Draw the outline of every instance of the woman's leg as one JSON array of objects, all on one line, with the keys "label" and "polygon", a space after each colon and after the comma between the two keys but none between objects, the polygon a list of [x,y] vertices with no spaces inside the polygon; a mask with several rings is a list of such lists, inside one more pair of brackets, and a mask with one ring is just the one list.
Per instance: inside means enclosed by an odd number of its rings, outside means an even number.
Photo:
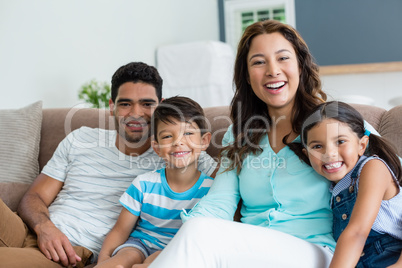
[{"label": "woman's leg", "polygon": [[166,268],[173,267],[185,268],[226,267],[230,268],[259,267],[298,267],[319,268],[328,267],[332,257],[332,253],[328,250],[324,248],[287,234],[267,228],[218,219],[208,218],[196,218],[190,220],[183,225],[173,239],[149,267],[155,268],[160,267]]}]

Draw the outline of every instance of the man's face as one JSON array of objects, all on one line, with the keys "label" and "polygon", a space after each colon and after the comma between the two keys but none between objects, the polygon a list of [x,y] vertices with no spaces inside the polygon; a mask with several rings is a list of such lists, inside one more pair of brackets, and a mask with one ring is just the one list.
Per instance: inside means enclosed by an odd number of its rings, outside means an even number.
[{"label": "man's face", "polygon": [[112,116],[113,114],[115,118],[116,128],[121,138],[131,143],[134,143],[141,147],[146,142],[151,135],[150,127],[151,123],[151,117],[156,107],[159,103],[154,86],[146,83],[140,82],[135,83],[131,82],[126,82],[119,87],[118,94],[114,103],[110,100],[110,111]]}]

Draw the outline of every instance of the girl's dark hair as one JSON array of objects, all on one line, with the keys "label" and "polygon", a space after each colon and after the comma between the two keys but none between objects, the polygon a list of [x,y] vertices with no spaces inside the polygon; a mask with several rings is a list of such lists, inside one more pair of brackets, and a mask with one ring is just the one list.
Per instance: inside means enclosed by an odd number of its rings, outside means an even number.
[{"label": "girl's dark hair", "polygon": [[[252,40],[257,36],[264,34],[279,33],[283,35],[292,45],[297,55],[298,64],[300,71],[300,80],[295,99],[295,104],[292,110],[292,115],[291,122],[295,133],[300,133],[301,125],[305,115],[311,111],[313,107],[326,100],[326,94],[322,91],[318,68],[305,42],[297,31],[290,26],[274,20],[264,20],[266,21],[257,22],[247,27],[239,43],[235,62],[234,73],[234,82],[236,89],[234,97],[231,103],[231,118],[233,122],[233,128],[234,142],[223,149],[221,153],[228,157],[231,161],[227,170],[237,169],[238,174],[241,169],[243,161],[247,155],[251,153],[255,154],[262,151],[259,145],[261,138],[265,135],[272,125],[272,120],[269,115],[267,105],[256,96],[248,82],[248,77],[247,58]],[[286,145],[286,140],[290,133],[282,139]],[[271,45],[267,42],[266,46]]]},{"label": "girl's dark hair", "polygon": [[[326,119],[331,118],[348,125],[352,131],[356,133],[360,140],[365,134],[364,120],[361,114],[351,106],[345,103],[336,101],[319,104],[315,109],[313,109],[304,122],[301,131],[301,143],[292,143],[288,145],[303,161],[310,165],[310,162],[308,158],[302,151],[302,147],[307,148],[307,138],[308,131],[321,122]],[[365,153],[366,156],[376,155],[387,163],[395,175],[400,185],[402,185],[402,167],[395,148],[390,142],[381,137],[371,133],[369,136],[369,143]]]}]

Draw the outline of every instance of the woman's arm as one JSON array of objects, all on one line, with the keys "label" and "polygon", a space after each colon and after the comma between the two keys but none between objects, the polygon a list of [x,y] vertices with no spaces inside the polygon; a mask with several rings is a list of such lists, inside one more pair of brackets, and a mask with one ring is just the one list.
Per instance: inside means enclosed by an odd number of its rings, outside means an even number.
[{"label": "woman's arm", "polygon": [[[238,178],[236,170],[224,171],[228,165],[229,161],[225,156],[220,159],[220,168],[208,193],[208,194],[201,199],[188,214],[182,212],[181,217],[184,222],[193,217],[212,217],[233,220],[233,217],[240,199]],[[224,146],[233,141],[231,130],[230,126],[222,141],[223,146]]]},{"label": "woman's arm", "polygon": [[367,238],[380,208],[381,203],[388,188],[394,186],[393,178],[385,164],[379,160],[372,160],[365,164],[360,174],[358,195],[351,216],[349,223],[338,239],[334,255],[330,267],[333,268],[337,267],[341,268],[350,267],[355,267],[361,255]]},{"label": "woman's arm", "polygon": [[238,182],[238,178],[235,171],[229,171],[222,173],[222,167],[218,172],[213,184],[210,189],[207,195],[202,198],[194,207],[189,214],[181,212],[181,217],[184,222],[191,218],[196,217],[211,217],[232,220],[238,204],[240,198]]},{"label": "woman's arm", "polygon": [[123,208],[114,226],[108,234],[105,239],[102,245],[101,251],[100,251],[98,259],[98,264],[110,258],[113,252],[118,246],[123,244],[126,241],[133,230],[138,219],[138,216],[136,216],[130,212],[125,208]]}]

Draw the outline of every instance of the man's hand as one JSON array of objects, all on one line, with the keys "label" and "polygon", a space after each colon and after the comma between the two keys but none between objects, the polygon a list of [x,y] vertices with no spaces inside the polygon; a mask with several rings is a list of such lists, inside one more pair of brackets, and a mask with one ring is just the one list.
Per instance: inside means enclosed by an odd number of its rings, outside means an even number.
[{"label": "man's hand", "polygon": [[58,262],[65,266],[72,265],[74,266],[81,259],[75,252],[68,238],[51,222],[48,208],[62,189],[63,183],[42,173],[34,180],[31,186],[25,194],[19,204],[18,213],[24,221],[37,235],[37,240],[39,248],[48,259]]},{"label": "man's hand", "polygon": [[64,266],[70,265],[75,266],[77,262],[81,261],[81,258],[77,255],[72,246],[68,238],[55,226],[51,222],[35,227],[38,237],[38,245],[43,254],[49,259],[54,261],[59,262]]}]

